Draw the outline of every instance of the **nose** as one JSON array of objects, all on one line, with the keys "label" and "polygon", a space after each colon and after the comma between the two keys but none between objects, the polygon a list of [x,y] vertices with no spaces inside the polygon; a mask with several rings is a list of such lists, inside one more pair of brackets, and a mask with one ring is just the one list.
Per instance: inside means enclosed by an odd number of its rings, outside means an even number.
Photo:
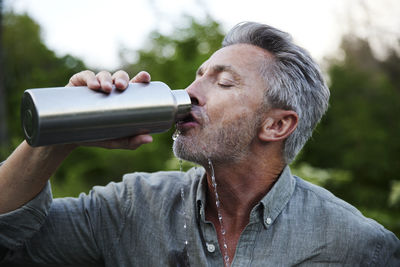
[{"label": "nose", "polygon": [[189,94],[192,104],[193,105],[203,106],[205,103],[205,97],[204,92],[201,87],[202,87],[201,83],[199,80],[195,80],[185,89],[188,94]]}]

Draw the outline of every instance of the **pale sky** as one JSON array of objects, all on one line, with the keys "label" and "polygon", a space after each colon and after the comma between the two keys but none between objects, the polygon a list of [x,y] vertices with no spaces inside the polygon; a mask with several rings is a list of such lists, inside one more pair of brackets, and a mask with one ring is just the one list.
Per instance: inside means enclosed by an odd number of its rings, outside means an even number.
[{"label": "pale sky", "polygon": [[225,0],[116,0],[109,1],[102,0],[4,0],[6,9],[12,8],[17,13],[27,13],[42,26],[43,39],[48,47],[53,50],[59,55],[71,54],[80,58],[91,68],[112,70],[119,66],[118,50],[123,47],[135,50],[143,47],[150,31],[157,29],[164,33],[168,33],[181,25],[185,14],[193,16],[200,19],[205,17],[206,11],[217,21],[221,23],[225,32],[240,21],[255,21],[268,24],[290,33],[298,44],[306,48],[317,61],[321,62],[324,56],[339,55],[338,48],[341,34],[349,31],[349,25],[353,26],[353,32],[360,36],[370,36],[379,53],[382,44],[399,45],[396,41],[400,35],[400,0],[247,0],[243,1]]}]

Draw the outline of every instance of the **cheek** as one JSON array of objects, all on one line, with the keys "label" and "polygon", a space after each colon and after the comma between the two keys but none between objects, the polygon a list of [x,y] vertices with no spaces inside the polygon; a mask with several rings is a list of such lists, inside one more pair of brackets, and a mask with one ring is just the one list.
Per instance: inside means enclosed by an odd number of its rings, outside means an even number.
[{"label": "cheek", "polygon": [[230,104],[223,107],[223,106],[218,107],[209,114],[210,122],[218,127],[218,126],[222,126],[230,124],[240,120],[248,119],[252,119],[254,113],[253,109],[247,106],[245,106],[239,103],[230,103]]},{"label": "cheek", "polygon": [[253,96],[245,95],[238,92],[230,92],[230,94],[217,94],[213,96],[212,100],[208,100],[205,110],[210,120],[210,123],[217,125],[224,125],[228,123],[232,123],[232,121],[246,118],[251,119],[255,113],[259,108],[261,104],[261,101]]}]

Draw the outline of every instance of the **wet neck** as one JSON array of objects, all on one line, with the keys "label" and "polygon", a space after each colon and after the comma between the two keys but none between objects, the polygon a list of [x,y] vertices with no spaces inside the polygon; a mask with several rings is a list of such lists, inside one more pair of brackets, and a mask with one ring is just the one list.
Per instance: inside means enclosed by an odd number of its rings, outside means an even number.
[{"label": "wet neck", "polygon": [[[252,161],[245,161],[238,163],[231,164],[227,163],[223,164],[218,163],[214,165],[214,172],[217,185],[219,198],[222,204],[221,207],[224,213],[233,218],[240,219],[237,217],[248,216],[252,208],[267,194],[274,184],[282,171],[285,165],[280,162],[264,161]],[[212,183],[211,174],[209,168],[207,171],[207,186],[208,190],[207,199],[207,203],[215,203],[214,191]],[[214,210],[213,204],[209,209],[210,211]]]}]

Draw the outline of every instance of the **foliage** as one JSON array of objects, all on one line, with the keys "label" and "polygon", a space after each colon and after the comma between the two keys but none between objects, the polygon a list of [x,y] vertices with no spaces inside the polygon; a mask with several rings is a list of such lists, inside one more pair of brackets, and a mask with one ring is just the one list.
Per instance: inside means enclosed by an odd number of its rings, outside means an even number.
[{"label": "foliage", "polygon": [[314,184],[318,185],[322,187],[327,187],[331,185],[344,185],[349,183],[352,179],[352,174],[348,171],[336,169],[323,169],[311,166],[311,165],[305,162],[301,162],[292,167],[292,172],[293,174],[302,178]]},{"label": "foliage", "polygon": [[394,181],[392,182],[391,191],[389,197],[389,205],[391,206],[395,206],[399,207],[400,205],[400,180],[396,181]]},{"label": "foliage", "polygon": [[[28,15],[19,15],[12,13],[5,13],[3,16],[3,34],[2,38],[3,56],[2,68],[4,80],[5,93],[7,98],[6,107],[8,118],[7,122],[9,134],[12,138],[12,146],[15,147],[22,139],[22,133],[20,125],[20,103],[22,94],[24,90],[29,88],[59,86],[64,86],[67,82],[70,76],[84,68],[84,65],[82,61],[68,55],[61,57],[57,57],[54,52],[50,50],[44,45],[40,35],[40,27]],[[7,154],[0,154],[1,158],[5,158]]]},{"label": "foliage", "polygon": [[221,47],[223,35],[219,27],[219,24],[209,18],[201,24],[191,18],[187,18],[188,22],[188,26],[184,28],[179,28],[169,36],[162,35],[156,31],[151,33],[149,39],[149,43],[146,48],[137,52],[138,61],[133,64],[128,64],[123,68],[133,74],[142,70],[146,70],[151,73],[153,80],[160,80],[165,82],[172,88],[177,89],[186,87],[193,81],[197,69],[203,62],[209,58],[212,53]]},{"label": "foliage", "polygon": [[300,160],[327,170],[331,168],[345,170],[351,174],[351,180],[345,183],[328,184],[324,186],[339,196],[378,220],[385,218],[385,225],[399,235],[400,231],[399,217],[393,214],[400,214],[398,186],[400,179],[400,125],[397,118],[400,113],[400,57],[394,50],[389,53],[389,57],[383,60],[379,60],[375,57],[366,41],[348,36],[343,39],[342,48],[346,56],[343,61],[331,60],[328,72],[331,83],[330,87],[331,95],[330,108],[313,137],[303,151]]}]

